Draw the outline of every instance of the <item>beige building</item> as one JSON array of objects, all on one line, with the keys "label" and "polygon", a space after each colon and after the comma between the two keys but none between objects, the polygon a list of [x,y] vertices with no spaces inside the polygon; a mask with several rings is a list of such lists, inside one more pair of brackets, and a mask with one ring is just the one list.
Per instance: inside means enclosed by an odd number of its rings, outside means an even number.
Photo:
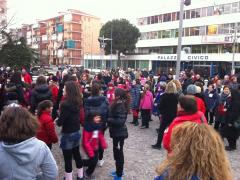
[{"label": "beige building", "polygon": [[98,40],[101,24],[100,18],[94,16],[77,10],[70,9],[65,12],[61,12],[58,16],[43,20],[41,20],[34,24],[30,25],[24,25],[21,29],[27,32],[21,34],[26,34],[27,44],[33,48],[39,51],[40,57],[42,64],[51,64],[56,65],[63,64],[84,65],[84,54],[100,54],[100,46]]}]

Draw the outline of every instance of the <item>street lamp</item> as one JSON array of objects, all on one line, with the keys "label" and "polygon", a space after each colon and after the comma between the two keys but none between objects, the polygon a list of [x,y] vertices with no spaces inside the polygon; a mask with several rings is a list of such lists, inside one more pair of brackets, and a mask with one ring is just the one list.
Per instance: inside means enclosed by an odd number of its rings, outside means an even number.
[{"label": "street lamp", "polygon": [[235,45],[236,47],[237,33],[238,29],[237,24],[237,22],[235,22],[234,29],[234,36],[233,41],[232,54],[233,54],[232,59],[232,63],[231,74],[234,75],[235,73],[235,55],[236,51],[235,53],[236,49]]},{"label": "street lamp", "polygon": [[182,43],[183,26],[183,21],[184,9],[184,5],[189,6],[191,4],[191,0],[180,0],[180,6],[179,23],[179,33],[178,40],[177,55],[176,72],[176,79],[179,80],[180,72],[181,57]]},{"label": "street lamp", "polygon": [[111,38],[105,38],[103,34],[103,36],[98,38],[99,42],[100,42],[100,46],[103,50],[103,59],[104,57],[104,49],[106,45],[105,41],[111,41],[111,60],[112,58],[112,39],[113,41],[112,36],[112,30],[111,32]]}]

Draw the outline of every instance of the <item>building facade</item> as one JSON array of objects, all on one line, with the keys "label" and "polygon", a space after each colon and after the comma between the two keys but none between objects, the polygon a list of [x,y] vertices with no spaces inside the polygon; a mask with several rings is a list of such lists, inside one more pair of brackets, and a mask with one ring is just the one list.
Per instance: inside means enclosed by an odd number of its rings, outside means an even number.
[{"label": "building facade", "polygon": [[28,45],[39,52],[40,59],[42,64],[51,64],[53,65],[66,64],[83,65],[83,58],[85,53],[98,54],[100,53],[100,48],[98,40],[99,32],[101,27],[101,23],[100,19],[96,17],[80,11],[70,9],[65,12],[61,12],[58,16],[43,20],[40,20],[34,24],[28,25],[23,25],[20,31],[22,36],[26,37]]},{"label": "building facade", "polygon": [[[207,1],[192,1],[192,5],[184,7],[183,35],[182,46],[181,69],[193,69],[198,72],[212,74],[222,71],[223,72],[230,72],[232,60],[234,59],[236,71],[239,71],[240,63],[240,48],[239,44],[240,40],[240,1],[234,0],[221,0],[215,1],[215,5],[211,0]],[[179,23],[179,1],[176,1],[176,4],[170,3],[168,7],[157,7],[159,9],[137,19],[137,26],[141,33],[141,37],[136,45],[137,49],[134,55],[126,54],[122,59],[122,66],[125,70],[129,67],[134,68],[146,68],[150,70],[152,69],[155,73],[159,73],[163,71],[166,73],[170,72],[175,73],[176,62],[177,58],[178,31]]]},{"label": "building facade", "polygon": [[[6,28],[7,24],[7,1],[5,0],[0,0],[0,30],[2,30]],[[0,32],[0,46],[3,46],[1,45],[5,42],[4,38]]]}]

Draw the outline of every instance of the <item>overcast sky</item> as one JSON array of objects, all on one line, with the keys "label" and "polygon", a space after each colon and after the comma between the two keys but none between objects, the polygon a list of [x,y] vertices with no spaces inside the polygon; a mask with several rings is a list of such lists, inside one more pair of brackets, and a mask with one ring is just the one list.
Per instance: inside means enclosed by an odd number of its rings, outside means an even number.
[{"label": "overcast sky", "polygon": [[[133,23],[135,23],[136,18],[147,12],[152,12],[150,11],[160,9],[166,6],[179,6],[179,0],[8,0],[8,17],[10,18],[14,15],[14,26],[18,26],[24,23],[31,23],[38,19],[43,19],[51,17],[57,15],[58,12],[65,11],[68,9],[77,9],[93,15],[97,16],[101,18],[103,23],[114,18],[125,18],[129,19]],[[203,1],[220,1],[218,0],[192,0],[192,2]]]}]

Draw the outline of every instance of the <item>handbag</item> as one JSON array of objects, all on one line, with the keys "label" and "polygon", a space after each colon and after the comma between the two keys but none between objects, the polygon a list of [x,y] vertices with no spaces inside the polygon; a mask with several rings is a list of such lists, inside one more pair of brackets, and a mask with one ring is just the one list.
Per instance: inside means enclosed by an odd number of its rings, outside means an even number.
[{"label": "handbag", "polygon": [[240,116],[239,116],[236,121],[235,121],[233,125],[236,129],[240,130]]},{"label": "handbag", "polygon": [[224,107],[224,103],[223,105],[222,103],[218,105],[217,110],[217,114],[221,116],[221,115],[225,115]]}]

